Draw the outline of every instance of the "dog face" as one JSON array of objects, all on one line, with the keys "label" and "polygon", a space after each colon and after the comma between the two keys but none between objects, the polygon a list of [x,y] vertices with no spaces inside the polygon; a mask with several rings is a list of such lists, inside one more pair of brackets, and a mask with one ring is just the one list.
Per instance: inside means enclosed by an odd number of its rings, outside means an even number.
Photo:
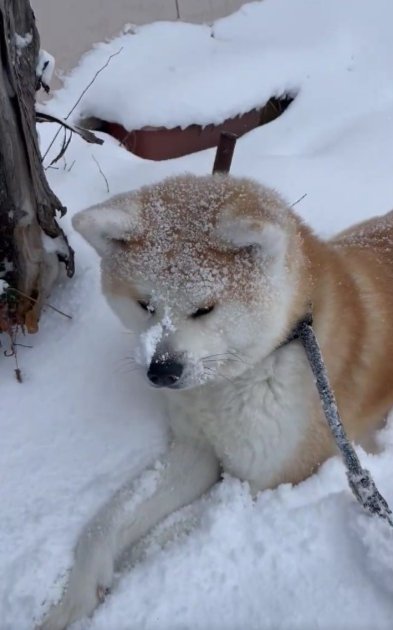
[{"label": "dog face", "polygon": [[137,335],[138,341],[135,357],[144,368],[150,383],[157,387],[180,389],[198,386],[210,382],[234,378],[268,355],[285,335],[297,282],[296,265],[291,263],[291,251],[296,234],[294,218],[276,193],[249,180],[220,175],[201,177],[187,175],[172,178],[135,192],[119,195],[97,206],[78,213],[73,220],[74,227],[95,247],[101,257],[103,291],[109,303],[125,325]]}]

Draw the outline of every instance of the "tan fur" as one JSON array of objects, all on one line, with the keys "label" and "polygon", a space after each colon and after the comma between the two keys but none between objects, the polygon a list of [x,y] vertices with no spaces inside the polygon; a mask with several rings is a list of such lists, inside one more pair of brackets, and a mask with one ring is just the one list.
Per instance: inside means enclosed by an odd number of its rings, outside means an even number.
[{"label": "tan fur", "polygon": [[[383,426],[387,415],[393,406],[393,365],[390,359],[393,353],[393,212],[353,226],[325,243],[297,219],[302,239],[302,250],[307,264],[303,271],[307,270],[299,287],[299,305],[307,302],[312,305],[314,326],[345,428],[350,439],[371,450],[375,450],[374,432]],[[284,482],[298,483],[308,477],[322,463],[337,451],[317,398],[314,403],[315,424],[307,436],[297,458],[291,462],[274,485]]]},{"label": "tan fur", "polygon": [[[231,276],[219,299],[223,300],[236,293],[244,303],[252,302],[254,287],[249,281],[254,263],[249,249],[233,250],[211,235],[223,212],[236,222],[246,220],[251,229],[263,228],[266,223],[279,225],[288,235],[287,263],[297,284],[296,294],[289,308],[287,327],[278,345],[312,303],[315,328],[346,429],[350,438],[358,442],[367,440],[371,432],[380,426],[393,403],[393,366],[390,360],[393,349],[393,212],[355,226],[327,242],[322,241],[307,228],[296,214],[288,208],[276,193],[263,188],[264,197],[261,204],[261,190],[249,180],[233,179],[229,187],[225,178],[208,179],[189,177],[178,178],[175,196],[171,179],[153,187],[143,188],[135,197],[142,210],[143,234],[123,243],[120,250],[104,263],[103,285],[106,292],[138,298],[138,288],[130,283],[130,272],[121,259],[132,260],[134,272],[143,261],[145,252],[149,254],[161,243],[169,224],[169,246],[164,252],[169,267],[192,244],[191,266],[197,256],[198,265],[219,270],[226,266]],[[315,422],[296,458],[278,478],[277,483],[284,481],[298,482],[306,477],[336,450],[321,412],[319,398],[312,392]],[[198,186],[211,186],[209,206],[202,207],[192,201],[198,198]],[[185,261],[183,270],[185,283],[195,271]],[[168,279],[168,268],[154,271]],[[160,228],[159,208],[166,214]],[[239,281],[239,269],[244,267],[248,271],[240,275],[245,281]],[[201,306],[209,302],[208,296],[195,306]]]}]

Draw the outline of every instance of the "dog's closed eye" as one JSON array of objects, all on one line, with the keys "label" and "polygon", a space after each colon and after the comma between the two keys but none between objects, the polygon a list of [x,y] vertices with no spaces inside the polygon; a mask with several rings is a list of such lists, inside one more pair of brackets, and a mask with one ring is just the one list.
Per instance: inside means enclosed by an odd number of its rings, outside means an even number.
[{"label": "dog's closed eye", "polygon": [[138,300],[137,302],[142,309],[150,313],[151,314],[153,314],[155,311],[154,307],[151,305],[149,301],[145,300]]},{"label": "dog's closed eye", "polygon": [[211,306],[202,307],[198,309],[193,313],[191,314],[191,318],[195,319],[196,318],[206,315],[212,312],[214,308],[214,305],[209,305]]}]

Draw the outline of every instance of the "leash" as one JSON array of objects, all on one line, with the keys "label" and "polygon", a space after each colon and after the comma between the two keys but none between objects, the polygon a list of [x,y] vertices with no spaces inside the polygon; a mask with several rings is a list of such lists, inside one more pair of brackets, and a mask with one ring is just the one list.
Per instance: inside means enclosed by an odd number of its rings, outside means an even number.
[{"label": "leash", "polygon": [[393,521],[392,512],[387,502],[379,491],[369,471],[362,467],[359,459],[344,429],[334,394],[330,384],[326,368],[318,341],[313,328],[313,319],[311,313],[298,323],[285,343],[297,340],[301,342],[305,352],[312,371],[326,420],[344,462],[349,485],[356,499],[367,513],[372,516],[376,516],[386,520],[393,528]]},{"label": "leash", "polygon": [[[347,436],[339,413],[336,400],[328,378],[327,370],[323,359],[319,344],[312,325],[313,321],[312,314],[310,313],[297,324],[290,335],[279,348],[296,339],[301,342],[305,351],[311,370],[312,370],[326,420],[340,452],[345,466],[349,485],[356,499],[367,513],[372,516],[376,515],[385,520],[393,527],[393,516],[387,502],[378,490],[369,471],[363,468],[353,446]],[[228,132],[222,132],[218,144],[212,173],[229,173],[237,138],[235,134]]]}]

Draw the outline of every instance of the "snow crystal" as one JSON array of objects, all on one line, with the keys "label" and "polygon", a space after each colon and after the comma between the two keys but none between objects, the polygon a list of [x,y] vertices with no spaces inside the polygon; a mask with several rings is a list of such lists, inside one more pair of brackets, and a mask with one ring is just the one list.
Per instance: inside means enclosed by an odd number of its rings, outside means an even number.
[{"label": "snow crystal", "polygon": [[140,344],[135,353],[137,360],[143,365],[150,365],[153,355],[155,354],[160,343],[167,333],[175,331],[175,328],[171,318],[171,309],[166,305],[164,315],[161,321],[151,327],[145,332],[140,335]]},{"label": "snow crystal", "polygon": [[32,41],[33,37],[31,32],[29,32],[22,36],[17,33],[15,33],[15,42],[16,46],[19,50],[18,49],[19,55],[21,50],[27,47]]},{"label": "snow crystal", "polygon": [[[266,264],[262,269],[251,250],[238,248],[227,242],[225,237],[221,237],[217,222],[222,211],[230,210],[233,194],[261,201],[268,200],[270,211],[266,211],[266,219],[278,224],[282,217],[282,209],[273,193],[243,179],[229,180],[221,176],[201,178],[187,175],[182,177],[168,179],[138,193],[135,200],[144,209],[140,216],[144,234],[143,247],[120,248],[113,251],[111,257],[103,262],[106,271],[125,282],[131,277],[153,286],[152,305],[175,303],[186,312],[192,313],[199,308],[215,302],[229,292],[235,292],[238,297],[242,296],[248,300],[268,298],[268,293],[259,291],[263,283],[271,282],[271,268]],[[182,240],[174,239],[172,234],[178,230],[182,235]],[[231,265],[227,266],[226,252],[231,251]],[[248,267],[248,274],[243,272]],[[273,213],[275,207],[279,212]]]},{"label": "snow crystal", "polygon": [[153,326],[140,336],[141,346],[143,350],[142,355],[137,357],[142,364],[147,365],[151,363],[152,358],[156,351],[156,349],[163,336],[164,332],[164,327],[162,322],[159,322]]},{"label": "snow crystal", "polygon": [[393,530],[391,525],[387,521],[376,517],[371,519],[368,515],[362,514],[355,514],[349,522],[349,526],[351,530],[362,545],[364,556],[364,571],[371,573],[371,577],[376,578],[378,583],[386,591],[393,595]]},{"label": "snow crystal", "polygon": [[175,332],[176,329],[173,323],[171,315],[171,308],[168,306],[166,306],[164,316],[162,322],[163,329],[169,332]]},{"label": "snow crystal", "polygon": [[68,254],[68,250],[63,238],[60,236],[53,238],[49,237],[49,236],[42,232],[41,236],[44,248],[47,253],[52,253],[61,254],[66,256]]},{"label": "snow crystal", "polygon": [[49,86],[52,79],[53,74],[55,67],[55,58],[45,50],[41,49],[39,52],[38,60],[36,68],[36,75],[41,81],[44,85]]}]

